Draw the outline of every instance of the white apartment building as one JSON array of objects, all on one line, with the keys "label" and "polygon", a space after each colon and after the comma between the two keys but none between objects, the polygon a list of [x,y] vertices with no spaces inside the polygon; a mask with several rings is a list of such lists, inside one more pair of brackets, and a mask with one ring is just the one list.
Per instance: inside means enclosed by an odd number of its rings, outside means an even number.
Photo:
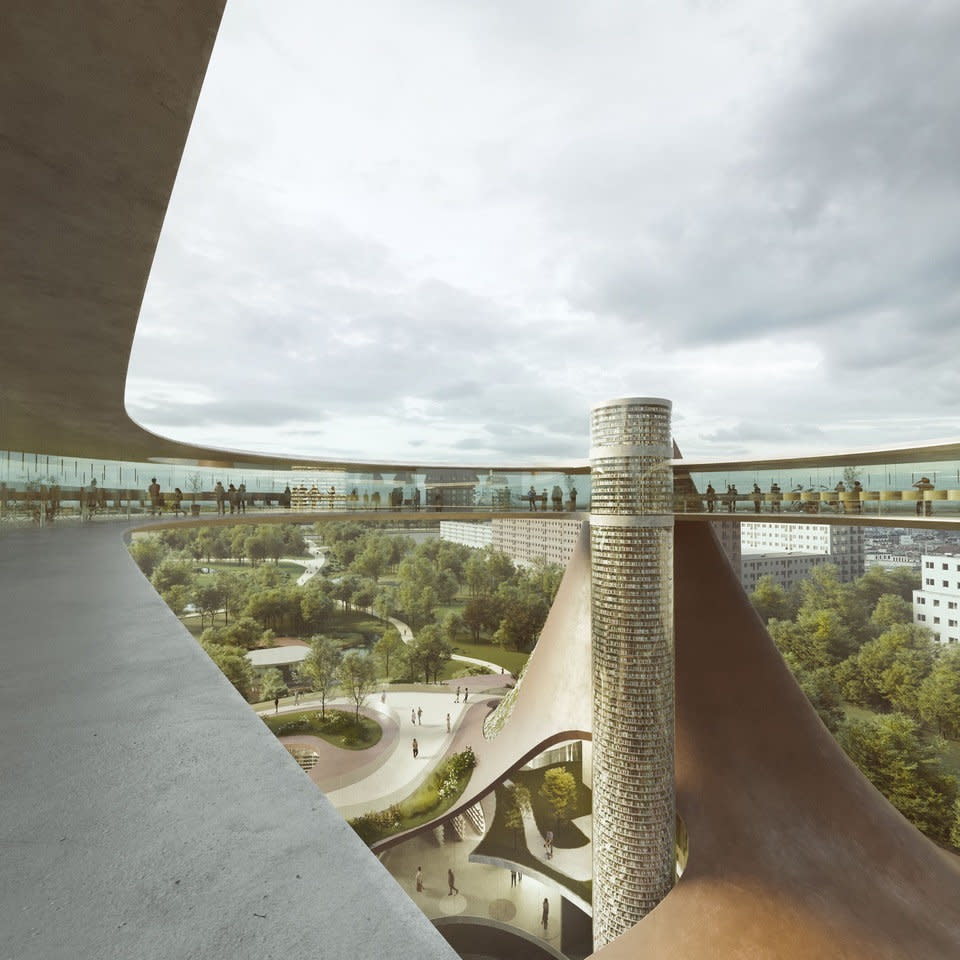
[{"label": "white apartment building", "polygon": [[583,517],[559,517],[541,520],[496,518],[492,520],[492,539],[494,548],[505,553],[514,561],[527,562],[541,560],[566,566],[572,554],[581,530]]},{"label": "white apartment building", "polygon": [[931,555],[923,554],[921,560],[922,587],[913,592],[913,623],[929,628],[937,642],[953,644],[960,642],[960,554],[941,554]]},{"label": "white apartment building", "polygon": [[879,566],[887,570],[903,568],[921,569],[921,557],[907,554],[898,554],[882,552],[865,553],[865,567]]},{"label": "white apartment building", "polygon": [[744,522],[741,527],[741,582],[746,590],[752,591],[761,576],[770,575],[787,590],[806,576],[816,565],[832,562],[837,568],[840,582],[849,582],[863,575],[865,566],[864,531],[861,527],[820,524],[811,525],[770,522]]},{"label": "white apartment building", "polygon": [[493,531],[489,522],[440,521],[440,539],[464,545],[473,548],[481,549],[491,545],[493,541]]}]

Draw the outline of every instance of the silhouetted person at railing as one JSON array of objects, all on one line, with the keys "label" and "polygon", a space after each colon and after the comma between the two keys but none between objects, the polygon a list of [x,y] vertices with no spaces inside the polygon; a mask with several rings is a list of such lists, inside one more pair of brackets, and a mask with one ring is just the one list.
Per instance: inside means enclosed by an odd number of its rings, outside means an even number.
[{"label": "silhouetted person at railing", "polygon": [[556,512],[562,512],[563,502],[563,495],[561,487],[559,485],[555,485],[551,492],[551,497],[553,505],[553,510]]},{"label": "silhouetted person at railing", "polygon": [[930,481],[928,477],[923,477],[912,485],[920,492],[920,498],[917,502],[916,507],[916,513],[918,516],[923,515],[928,516],[932,515],[932,501],[924,499],[924,491],[936,489]]},{"label": "silhouetted person at railing", "polygon": [[279,501],[281,506],[286,508],[290,508],[292,495],[290,486],[288,484],[282,493]]},{"label": "silhouetted person at railing", "polygon": [[736,486],[729,483],[725,496],[726,503],[728,512],[735,512],[738,493]]},{"label": "silhouetted person at railing", "polygon": [[148,488],[148,493],[151,504],[151,516],[159,513],[162,517],[162,506],[160,485],[154,476]]},{"label": "silhouetted person at railing", "polygon": [[245,513],[245,509],[247,500],[245,484],[241,482],[237,490],[238,496],[238,504],[239,512]]},{"label": "silhouetted person at railing", "polygon": [[705,496],[707,511],[711,513],[715,511],[715,506],[717,498],[715,489],[709,482],[705,491]]},{"label": "silhouetted person at railing", "polygon": [[842,480],[835,486],[834,491],[837,495],[836,499],[833,501],[833,505],[836,512],[845,512],[846,507],[842,497],[842,494],[846,493],[846,486]]},{"label": "silhouetted person at railing", "polygon": [[381,499],[381,495],[379,491],[374,491],[371,497],[373,508],[376,512],[380,509]]},{"label": "silhouetted person at railing", "polygon": [[576,506],[577,492],[575,487],[571,485],[570,494],[570,508],[571,512],[576,512]]},{"label": "silhouetted person at railing", "polygon": [[754,506],[754,513],[761,513],[762,492],[760,486],[756,483],[754,483],[751,495]]},{"label": "silhouetted person at railing", "polygon": [[215,484],[214,493],[218,515],[224,515],[225,511],[226,491],[221,481],[219,480]]},{"label": "silhouetted person at railing", "polygon": [[532,484],[528,491],[527,498],[529,502],[531,512],[537,512],[537,495],[534,487]]},{"label": "silhouetted person at railing", "polygon": [[771,511],[776,512],[780,512],[782,495],[781,489],[777,483],[772,483],[770,488],[771,500]]},{"label": "silhouetted person at railing", "polygon": [[181,512],[186,512],[182,510],[183,493],[179,487],[175,487],[173,494],[173,503],[175,516],[179,516]]},{"label": "silhouetted person at railing", "polygon": [[99,493],[96,479],[91,479],[90,483],[86,491],[86,498],[87,510],[90,515],[95,515],[99,502]]},{"label": "silhouetted person at railing", "polygon": [[238,511],[239,505],[239,493],[234,484],[232,482],[227,489],[227,499],[229,503],[231,515]]},{"label": "silhouetted person at railing", "polygon": [[330,508],[332,511],[335,507],[336,489],[332,484],[328,491],[328,495],[330,503]]},{"label": "silhouetted person at railing", "polygon": [[851,492],[857,494],[857,499],[851,503],[853,512],[858,513],[862,512],[862,496],[863,489],[860,481],[854,481]]},{"label": "silhouetted person at railing", "polygon": [[54,484],[50,489],[50,519],[54,519],[59,512],[60,508],[61,490],[60,486],[58,484]]},{"label": "silhouetted person at railing", "polygon": [[421,507],[421,496],[420,487],[415,487],[413,495],[413,508],[415,511],[419,511]]}]

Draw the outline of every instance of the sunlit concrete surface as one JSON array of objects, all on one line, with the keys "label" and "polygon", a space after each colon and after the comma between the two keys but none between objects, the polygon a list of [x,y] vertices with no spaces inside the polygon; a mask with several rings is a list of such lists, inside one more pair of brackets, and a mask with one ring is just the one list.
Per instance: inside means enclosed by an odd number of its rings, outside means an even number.
[{"label": "sunlit concrete surface", "polygon": [[0,674],[0,755],[4,759],[0,804],[0,955],[24,960],[168,960],[173,957],[261,959],[285,956],[442,958],[453,953],[169,611],[128,555],[119,523],[10,534],[0,542],[0,642],[5,669]]}]

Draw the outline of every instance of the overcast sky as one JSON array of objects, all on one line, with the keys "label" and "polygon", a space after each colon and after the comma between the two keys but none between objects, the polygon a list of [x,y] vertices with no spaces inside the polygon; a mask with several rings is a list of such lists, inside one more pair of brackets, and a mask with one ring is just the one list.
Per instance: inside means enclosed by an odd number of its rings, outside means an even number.
[{"label": "overcast sky", "polygon": [[319,456],[477,463],[583,459],[588,453],[588,409],[608,397],[639,394],[672,398],[676,439],[686,457],[744,456],[891,445],[960,437],[960,4],[953,1],[802,2],[486,0],[407,0],[403,3],[229,0],[200,99],[146,294],[131,361],[127,401],[134,418],[164,435],[214,445]]}]

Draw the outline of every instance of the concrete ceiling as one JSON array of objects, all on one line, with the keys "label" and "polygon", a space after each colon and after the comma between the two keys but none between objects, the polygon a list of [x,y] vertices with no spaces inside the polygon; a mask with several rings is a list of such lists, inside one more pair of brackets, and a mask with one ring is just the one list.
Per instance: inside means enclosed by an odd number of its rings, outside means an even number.
[{"label": "concrete ceiling", "polygon": [[[224,0],[172,0],[165,2],[90,0],[75,4],[13,0],[4,5],[0,49],[4,68],[0,77],[0,207],[3,211],[0,244],[0,449],[135,461],[167,459],[274,466],[297,464],[338,469],[416,469],[416,464],[330,461],[299,455],[264,455],[181,443],[154,435],[131,420],[124,407],[126,373],[138,315],[163,221],[224,6]],[[938,447],[790,460],[792,466],[960,458],[960,443]],[[781,460],[703,464],[703,469],[771,468]],[[587,473],[582,461],[551,468]],[[545,464],[515,464],[513,470],[543,469]]]}]

